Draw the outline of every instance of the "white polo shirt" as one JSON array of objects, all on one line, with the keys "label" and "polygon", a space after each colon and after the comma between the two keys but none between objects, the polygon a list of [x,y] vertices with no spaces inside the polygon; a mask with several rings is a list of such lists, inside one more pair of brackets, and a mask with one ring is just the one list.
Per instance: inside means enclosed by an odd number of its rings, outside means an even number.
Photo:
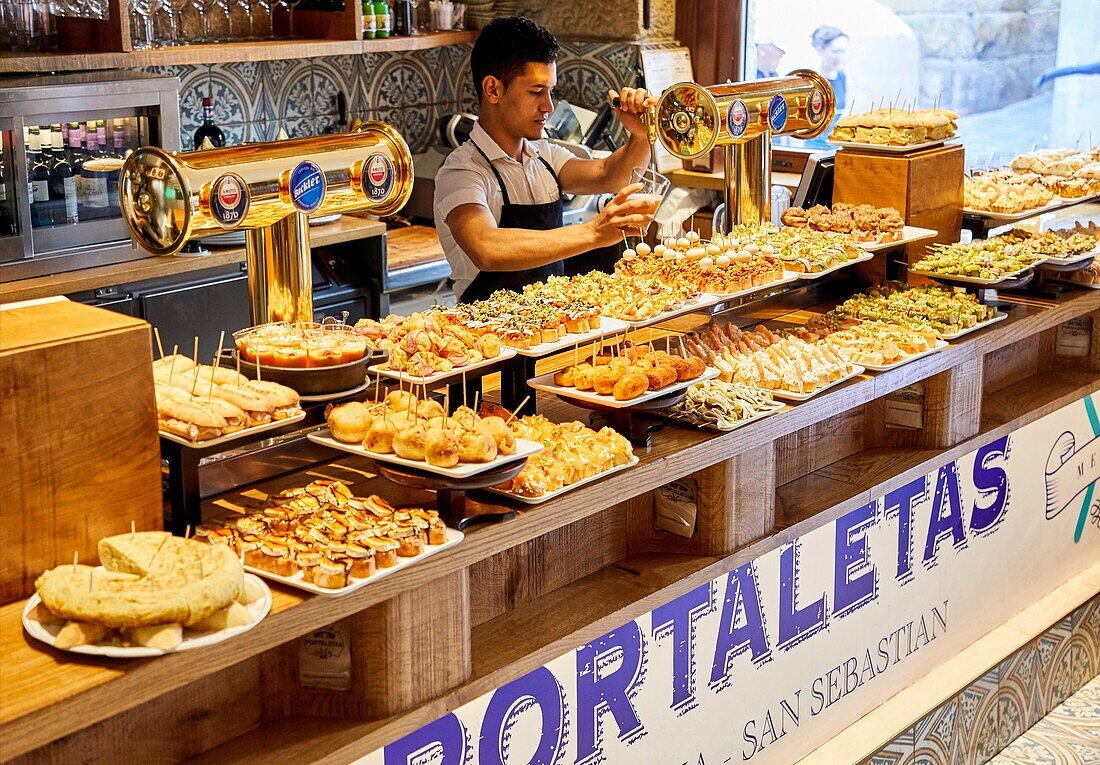
[{"label": "white polo shirt", "polygon": [[[493,168],[497,170],[506,186],[512,204],[540,204],[556,200],[558,196],[557,184],[538,157],[543,157],[559,175],[565,163],[576,156],[568,150],[546,140],[530,141],[522,139],[522,164],[507,154],[478,123],[474,125],[470,140],[452,152],[438,171],[435,181],[434,214],[439,238],[452,271],[456,295],[461,296],[480,271],[455,241],[447,224],[447,217],[458,206],[471,203],[485,206],[499,225],[504,200]],[[474,142],[493,163],[491,168],[475,147]]]}]

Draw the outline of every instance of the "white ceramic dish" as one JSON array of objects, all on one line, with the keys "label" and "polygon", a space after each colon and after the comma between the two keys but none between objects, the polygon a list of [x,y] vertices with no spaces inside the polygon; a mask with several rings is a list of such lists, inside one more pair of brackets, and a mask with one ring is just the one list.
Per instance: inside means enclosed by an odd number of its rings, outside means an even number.
[{"label": "white ceramic dish", "polygon": [[250,436],[284,427],[284,426],[302,421],[305,417],[305,412],[303,411],[298,414],[285,419],[277,420],[249,428],[216,438],[203,441],[192,441],[175,434],[159,431],[160,438],[192,448],[201,449],[217,446]]},{"label": "white ceramic dish", "polygon": [[855,245],[868,252],[876,252],[894,247],[902,246],[926,240],[934,237],[939,234],[936,230],[906,225],[903,227],[901,239],[887,242],[857,242]]},{"label": "white ceramic dish", "polygon": [[718,296],[708,293],[701,293],[694,298],[688,301],[682,306],[676,309],[665,311],[649,319],[630,322],[626,322],[629,328],[636,329],[655,325],[674,318],[713,306],[721,300]]},{"label": "white ceramic dish", "polygon": [[[1056,197],[1048,203],[1040,207],[1028,209],[1014,213],[1002,213],[963,207],[963,213],[970,216],[1008,223],[1015,222],[1036,216],[1046,212],[1058,209],[1065,205],[1064,201]],[[1084,200],[1074,200],[1075,203]]]},{"label": "white ceramic dish", "polygon": [[385,368],[385,364],[378,364],[368,367],[368,371],[379,375],[409,383],[428,385],[436,384],[442,381],[461,377],[464,372],[467,376],[478,370],[515,357],[517,353],[516,349],[508,347],[502,347],[499,355],[491,359],[486,359],[480,362],[462,367],[457,367],[447,372],[439,372],[427,377],[421,377],[413,376],[407,373]]},{"label": "white ceramic dish", "polygon": [[1077,264],[1090,259],[1100,256],[1100,245],[1086,252],[1067,257],[1047,256],[1044,260],[1041,265],[1049,264],[1059,266],[1065,266]]},{"label": "white ceramic dish", "polygon": [[721,432],[730,432],[743,427],[757,421],[773,415],[785,409],[787,405],[781,402],[776,402],[773,406],[760,412],[752,417],[740,420],[729,427],[721,427],[714,425],[697,425],[689,420],[684,419],[668,410],[658,413],[663,416],[674,421],[693,427],[702,427]]},{"label": "white ceramic dish", "polygon": [[1020,270],[1003,275],[993,280],[956,275],[941,274],[933,272],[918,271],[910,268],[908,272],[927,278],[939,281],[993,288],[1005,283],[1012,282],[1025,276],[1037,265],[1043,261],[1039,261],[1035,264]]},{"label": "white ceramic dish", "polygon": [[865,371],[864,367],[857,365],[853,365],[853,371],[847,375],[839,379],[808,393],[798,393],[784,390],[762,389],[770,393],[776,398],[799,402],[805,401],[830,389],[856,377]]},{"label": "white ceramic dish", "polygon": [[865,251],[861,256],[853,260],[839,264],[819,272],[815,272],[797,273],[797,278],[805,280],[813,280],[821,278],[836,271],[864,262],[871,260],[875,257],[874,253]]},{"label": "white ceramic dish", "polygon": [[[261,591],[261,597],[246,606],[252,619],[247,625],[214,632],[198,632],[185,628],[181,644],[173,652],[142,646],[127,647],[108,645],[84,645],[62,650],[86,655],[115,658],[145,658],[163,655],[167,653],[198,649],[219,643],[253,628],[269,613],[272,603],[272,595],[267,585],[256,576],[246,573],[245,578],[251,585]],[[22,620],[27,634],[55,648],[56,636],[64,624],[44,625],[30,616],[40,601],[39,595],[34,594],[23,609]],[[96,570],[105,571],[101,566]]]},{"label": "white ceramic dish", "polygon": [[954,340],[976,331],[983,329],[986,327],[1004,320],[1008,318],[1008,314],[1003,312],[998,312],[993,318],[951,334],[940,334],[941,339],[946,340]]},{"label": "white ceramic dish", "polygon": [[863,367],[867,370],[881,372],[893,369],[949,347],[949,343],[944,340],[939,339],[932,348],[922,352],[908,355],[892,363],[883,365],[860,362]]},{"label": "white ceramic dish", "polygon": [[611,395],[599,394],[594,391],[580,391],[575,388],[558,386],[553,384],[554,373],[548,373],[528,380],[528,385],[534,389],[554,394],[564,398],[591,403],[611,408],[627,408],[660,398],[666,397],[699,382],[717,377],[721,373],[718,369],[708,366],[702,375],[693,379],[674,383],[655,391],[648,391],[644,394],[633,399],[618,401]]},{"label": "white ceramic dish", "polygon": [[539,357],[570,349],[576,346],[588,343],[623,332],[632,327],[628,322],[608,317],[601,317],[601,328],[583,333],[570,333],[558,340],[550,343],[541,343],[528,349],[515,349],[512,353],[527,357]]},{"label": "white ceramic dish", "polygon": [[281,576],[245,565],[246,571],[261,577],[312,593],[325,596],[342,596],[363,588],[392,573],[414,565],[418,562],[462,541],[464,534],[460,531],[448,528],[446,532],[446,541],[440,545],[426,545],[422,554],[409,558],[399,557],[397,564],[389,568],[378,568],[372,576],[365,578],[349,578],[350,583],[343,588],[335,589],[320,587],[303,579],[304,575],[300,572],[291,577]]},{"label": "white ceramic dish", "polygon": [[636,455],[632,455],[631,461],[623,465],[617,466],[611,469],[548,493],[536,498],[520,496],[511,492],[495,488],[487,488],[485,491],[529,505],[541,504],[585,485],[635,466],[640,460]]},{"label": "white ceramic dish", "polygon": [[798,280],[801,275],[795,272],[785,270],[784,275],[781,279],[761,285],[730,293],[710,293],[715,299],[715,303],[733,299],[749,295],[779,286],[791,283]]},{"label": "white ceramic dish", "polygon": [[936,139],[908,145],[900,146],[884,144],[874,144],[851,141],[826,140],[826,144],[843,149],[851,148],[866,152],[893,154],[903,154],[940,146],[946,143],[960,138],[960,133],[955,134],[941,139]]},{"label": "white ceramic dish", "polygon": [[425,461],[415,461],[402,458],[394,454],[381,454],[368,451],[360,444],[350,444],[341,442],[332,437],[329,428],[325,428],[307,435],[308,439],[318,444],[378,461],[457,479],[469,478],[485,472],[498,469],[507,464],[526,458],[544,450],[542,444],[521,439],[516,439],[516,451],[510,455],[500,455],[489,463],[462,463],[452,468],[445,468],[431,465]]}]

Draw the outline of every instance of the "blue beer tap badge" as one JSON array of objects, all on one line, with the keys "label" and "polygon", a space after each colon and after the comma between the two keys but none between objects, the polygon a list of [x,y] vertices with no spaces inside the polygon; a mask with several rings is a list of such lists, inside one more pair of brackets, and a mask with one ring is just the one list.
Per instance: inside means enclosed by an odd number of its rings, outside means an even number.
[{"label": "blue beer tap badge", "polygon": [[362,177],[362,191],[369,199],[379,202],[388,198],[392,191],[395,179],[394,168],[389,158],[385,154],[377,153],[370,156],[365,162]]},{"label": "blue beer tap badge", "polygon": [[778,133],[784,129],[788,118],[788,111],[786,101],[782,95],[776,94],[770,101],[768,109],[768,124],[772,131]]},{"label": "blue beer tap badge", "polygon": [[250,195],[247,184],[238,174],[228,173],[216,179],[211,186],[209,205],[211,214],[217,224],[223,228],[232,229],[240,225],[246,216],[250,206]]},{"label": "blue beer tap badge", "polygon": [[743,137],[748,127],[748,108],[744,101],[740,99],[734,99],[729,105],[727,112],[727,128],[729,133],[732,138],[737,139]]},{"label": "blue beer tap badge", "polygon": [[319,209],[324,200],[326,192],[326,182],[324,174],[317,164],[308,160],[300,162],[291,172],[289,179],[289,190],[290,200],[294,207],[303,213],[309,214]]}]

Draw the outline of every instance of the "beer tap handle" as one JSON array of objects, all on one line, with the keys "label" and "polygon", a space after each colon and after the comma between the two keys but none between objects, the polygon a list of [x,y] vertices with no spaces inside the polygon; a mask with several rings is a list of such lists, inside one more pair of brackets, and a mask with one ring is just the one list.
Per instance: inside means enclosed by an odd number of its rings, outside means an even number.
[{"label": "beer tap handle", "polygon": [[[650,146],[650,163],[652,168],[656,171],[657,167],[657,127],[656,106],[651,106],[641,115],[641,119],[647,130],[647,136]],[[621,108],[621,101],[620,97],[616,95],[611,100],[612,107],[617,110]]]}]

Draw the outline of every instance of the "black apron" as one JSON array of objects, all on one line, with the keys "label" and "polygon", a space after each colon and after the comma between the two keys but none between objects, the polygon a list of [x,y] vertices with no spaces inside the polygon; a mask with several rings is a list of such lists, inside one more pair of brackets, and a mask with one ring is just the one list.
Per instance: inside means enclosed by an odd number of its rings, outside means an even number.
[{"label": "black apron", "polygon": [[[482,150],[474,142],[474,148],[485,158],[497,180],[503,199],[499,228],[519,228],[533,230],[551,230],[563,226],[563,196],[561,184],[552,167],[539,155],[539,160],[551,174],[558,188],[558,197],[555,201],[539,204],[514,204],[510,202],[508,192],[500,174]],[[506,271],[493,272],[481,271],[463,293],[460,300],[467,303],[488,298],[495,291],[505,289],[520,291],[528,284],[544,280],[551,276],[564,274],[562,260],[543,266],[515,271]]]}]

